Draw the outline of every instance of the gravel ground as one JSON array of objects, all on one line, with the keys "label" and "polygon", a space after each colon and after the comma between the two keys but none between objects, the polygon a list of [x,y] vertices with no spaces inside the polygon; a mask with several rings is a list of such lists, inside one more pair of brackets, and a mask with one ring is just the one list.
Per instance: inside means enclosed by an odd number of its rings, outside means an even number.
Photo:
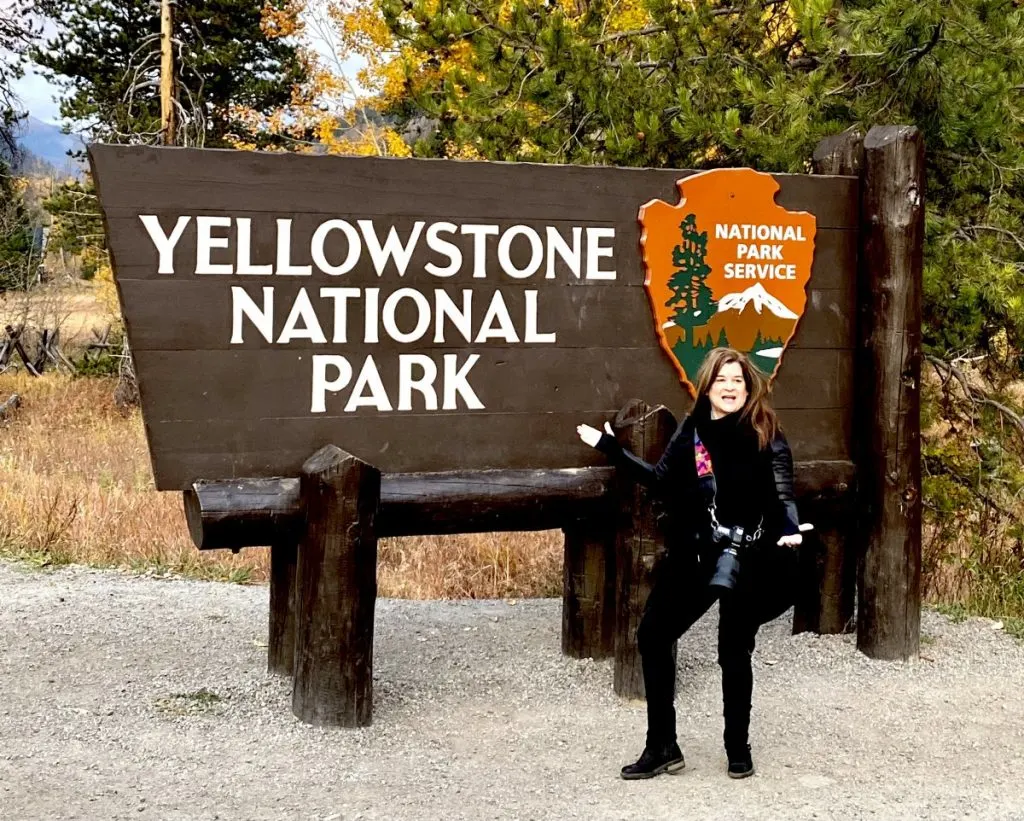
[{"label": "gravel ground", "polygon": [[76,568],[40,573],[0,562],[0,687],[0,818],[307,819],[757,819],[1024,819],[1024,645],[980,618],[956,624],[930,611],[924,617],[923,660],[910,664],[872,662],[856,651],[851,637],[789,636],[786,616],[762,628],[755,660],[755,701],[752,739],[758,775],[745,781],[728,780],[720,740],[720,680],[714,653],[714,610],[681,641],[677,707],[686,771],[644,782],[622,782],[617,771],[643,747],[644,705],[613,696],[611,662],[574,661],[559,655],[560,602],[418,602],[380,600],[376,612],[375,723],[363,730],[322,730],[301,725],[290,713],[290,681],[265,673],[267,588],[147,578]]}]

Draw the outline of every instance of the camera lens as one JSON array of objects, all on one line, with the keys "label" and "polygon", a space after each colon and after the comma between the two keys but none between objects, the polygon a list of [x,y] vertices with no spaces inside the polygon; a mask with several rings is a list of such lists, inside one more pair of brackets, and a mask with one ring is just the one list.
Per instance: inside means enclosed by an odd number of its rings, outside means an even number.
[{"label": "camera lens", "polygon": [[710,586],[724,590],[731,590],[735,588],[737,583],[740,569],[740,563],[738,553],[734,547],[726,547],[719,556],[714,573],[710,581]]}]

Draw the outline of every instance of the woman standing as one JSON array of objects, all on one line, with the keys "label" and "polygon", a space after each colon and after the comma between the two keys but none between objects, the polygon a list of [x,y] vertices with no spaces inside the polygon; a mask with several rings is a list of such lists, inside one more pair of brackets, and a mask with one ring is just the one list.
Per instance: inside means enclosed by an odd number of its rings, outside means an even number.
[{"label": "woman standing", "polygon": [[741,352],[719,347],[710,352],[697,375],[697,399],[691,413],[679,426],[658,463],[652,466],[618,444],[606,423],[606,434],[584,424],[577,429],[582,440],[605,453],[639,481],[656,488],[669,510],[672,527],[667,558],[659,568],[637,634],[646,691],[648,727],[645,750],[636,762],[622,768],[622,778],[638,779],[681,770],[685,761],[676,739],[674,700],[675,666],[671,645],[719,599],[718,661],[722,671],[724,735],[729,777],[744,778],[754,773],[748,735],[753,682],[751,660],[758,626],[779,613],[773,608],[794,569],[796,561],[776,547],[792,547],[801,544],[800,527],[793,496],[792,455],[768,401],[767,381]]}]

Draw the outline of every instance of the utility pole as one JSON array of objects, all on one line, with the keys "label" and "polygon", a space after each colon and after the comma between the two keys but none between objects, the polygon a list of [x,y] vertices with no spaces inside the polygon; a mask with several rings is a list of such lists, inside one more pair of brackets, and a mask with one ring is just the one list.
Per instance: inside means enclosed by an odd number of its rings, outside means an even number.
[{"label": "utility pole", "polygon": [[161,0],[161,68],[160,79],[161,123],[164,145],[175,145],[176,127],[176,113],[174,105],[174,68],[172,0]]}]

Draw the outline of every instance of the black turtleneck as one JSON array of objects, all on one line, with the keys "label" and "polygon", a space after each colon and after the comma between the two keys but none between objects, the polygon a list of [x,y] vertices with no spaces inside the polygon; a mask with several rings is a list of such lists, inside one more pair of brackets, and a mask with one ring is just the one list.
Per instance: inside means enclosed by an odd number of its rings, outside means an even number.
[{"label": "black turtleneck", "polygon": [[696,431],[710,454],[717,490],[715,498],[718,521],[724,525],[742,525],[749,531],[757,526],[764,510],[764,477],[760,475],[760,455],[756,433],[745,420],[741,420],[739,411],[717,419],[711,419],[709,407],[705,406],[695,410]]}]

